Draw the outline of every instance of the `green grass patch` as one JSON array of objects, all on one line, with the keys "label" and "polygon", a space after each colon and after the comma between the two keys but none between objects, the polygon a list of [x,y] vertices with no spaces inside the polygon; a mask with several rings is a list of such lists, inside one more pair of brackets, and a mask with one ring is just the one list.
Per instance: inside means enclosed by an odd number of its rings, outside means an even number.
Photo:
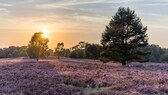
[{"label": "green grass patch", "polygon": [[60,84],[63,86],[69,88],[80,88],[78,87],[73,85],[62,83],[64,84]]},{"label": "green grass patch", "polygon": [[[89,95],[93,93],[96,93],[105,92],[111,89],[111,86],[107,87],[100,87],[96,86],[95,88],[87,87],[88,88],[80,87],[82,89],[84,90],[84,95]],[[69,88],[79,88],[79,87],[72,85],[68,84],[63,84],[65,83],[61,84],[63,86]]]},{"label": "green grass patch", "polygon": [[102,87],[98,88],[100,87],[92,88],[85,88],[84,93],[84,95],[89,95],[93,93],[98,93],[102,92],[107,91],[112,88],[110,87],[112,86],[108,87]]}]

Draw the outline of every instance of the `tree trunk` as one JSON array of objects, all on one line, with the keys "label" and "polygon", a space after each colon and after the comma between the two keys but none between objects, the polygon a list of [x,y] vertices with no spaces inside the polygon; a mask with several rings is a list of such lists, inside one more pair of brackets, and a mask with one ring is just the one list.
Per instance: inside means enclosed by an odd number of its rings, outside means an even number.
[{"label": "tree trunk", "polygon": [[97,58],[93,58],[95,62],[96,59]]},{"label": "tree trunk", "polygon": [[38,57],[37,60],[36,58],[37,62],[39,61]]},{"label": "tree trunk", "polygon": [[124,67],[126,65],[126,61],[123,61],[121,62]]}]

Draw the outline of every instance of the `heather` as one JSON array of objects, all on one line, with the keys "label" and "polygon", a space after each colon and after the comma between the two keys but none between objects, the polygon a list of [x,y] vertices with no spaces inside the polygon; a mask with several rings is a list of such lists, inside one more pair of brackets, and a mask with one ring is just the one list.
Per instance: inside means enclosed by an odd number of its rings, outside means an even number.
[{"label": "heather", "polygon": [[120,63],[111,62],[104,64],[96,59],[96,61],[85,59],[44,59],[37,62],[33,60],[25,58],[17,58],[13,59],[0,59],[0,95],[168,95],[168,64],[160,63],[131,63],[126,66],[122,66]]}]

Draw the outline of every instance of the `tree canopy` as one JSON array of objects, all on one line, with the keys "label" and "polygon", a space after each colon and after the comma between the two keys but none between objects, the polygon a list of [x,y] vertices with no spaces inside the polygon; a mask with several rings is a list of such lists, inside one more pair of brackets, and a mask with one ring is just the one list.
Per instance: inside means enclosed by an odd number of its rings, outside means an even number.
[{"label": "tree canopy", "polygon": [[106,26],[106,28],[104,32],[102,34],[101,44],[103,45],[103,50],[102,57],[103,57],[110,60],[108,61],[116,61],[122,63],[122,65],[126,65],[126,62],[135,59],[139,58],[140,54],[137,48],[140,47],[144,47],[148,45],[148,38],[146,33],[147,29],[147,27],[144,27],[141,22],[140,18],[136,15],[134,10],[130,10],[129,8],[124,8],[120,7],[118,10],[118,11],[112,18],[108,26]]},{"label": "tree canopy", "polygon": [[65,51],[64,47],[64,43],[62,42],[63,43],[58,43],[56,48],[55,49],[55,53],[54,54],[59,58],[62,56],[64,56],[64,49]]},{"label": "tree canopy", "polygon": [[38,62],[39,58],[43,58],[47,56],[48,45],[47,45],[49,41],[48,38],[44,38],[43,36],[43,32],[38,32],[34,34],[31,39],[28,45],[28,49],[27,52],[29,57],[37,60]]},{"label": "tree canopy", "polygon": [[22,47],[16,46],[11,46],[7,48],[4,48],[0,49],[0,58],[7,58],[20,57],[27,57],[27,46],[20,46]]},{"label": "tree canopy", "polygon": [[86,58],[86,54],[85,50],[87,45],[88,45],[88,42],[80,41],[79,43],[71,48],[71,52],[70,57],[73,58]]},{"label": "tree canopy", "polygon": [[89,44],[86,46],[86,50],[84,51],[86,51],[86,55],[87,57],[92,59],[95,60],[99,58],[100,57],[101,47],[100,45],[96,44]]}]

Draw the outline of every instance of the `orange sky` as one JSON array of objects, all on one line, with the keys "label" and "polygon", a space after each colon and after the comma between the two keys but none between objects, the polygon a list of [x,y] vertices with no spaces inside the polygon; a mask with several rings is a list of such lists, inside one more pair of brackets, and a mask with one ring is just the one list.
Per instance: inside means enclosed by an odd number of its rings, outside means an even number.
[{"label": "orange sky", "polygon": [[[94,33],[96,32],[91,33],[87,32],[82,33],[78,32],[50,32],[52,33],[48,33],[49,43],[49,48],[54,49],[56,46],[58,42],[64,42],[66,48],[69,48],[77,44],[78,44],[79,41],[85,41],[93,43],[100,43],[101,33],[102,32],[96,33],[98,32]],[[6,32],[2,32],[1,34],[5,37],[1,37],[0,39],[3,40],[0,44],[2,48],[14,45],[14,46],[18,46],[27,45],[30,40],[32,35],[33,35],[33,32],[8,32],[10,33]],[[93,38],[94,36],[94,40]]]}]

